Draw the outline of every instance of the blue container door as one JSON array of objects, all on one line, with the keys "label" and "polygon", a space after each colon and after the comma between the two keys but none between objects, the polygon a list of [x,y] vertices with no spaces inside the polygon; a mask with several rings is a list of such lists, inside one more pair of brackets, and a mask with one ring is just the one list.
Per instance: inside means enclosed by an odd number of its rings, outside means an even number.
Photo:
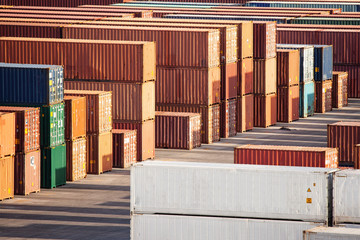
[{"label": "blue container door", "polygon": [[308,82],[300,84],[300,105],[299,103],[300,108],[299,111],[300,117],[304,118],[314,115],[314,111],[315,93],[315,86],[314,81],[309,81],[311,82]]},{"label": "blue container door", "polygon": [[322,78],[323,80],[327,80],[332,79],[333,63],[333,51],[332,46],[327,46],[323,48],[323,60],[324,58],[323,65],[323,69]]}]

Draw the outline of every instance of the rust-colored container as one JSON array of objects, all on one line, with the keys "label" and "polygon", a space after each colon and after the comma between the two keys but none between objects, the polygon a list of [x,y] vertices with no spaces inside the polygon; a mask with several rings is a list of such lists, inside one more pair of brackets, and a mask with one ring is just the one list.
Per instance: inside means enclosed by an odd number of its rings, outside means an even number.
[{"label": "rust-colored container", "polygon": [[254,85],[253,70],[254,72],[253,65],[253,58],[245,58],[247,59],[243,59],[238,62],[238,77],[239,75],[238,84],[238,96],[244,96],[242,95],[252,94],[254,91]]},{"label": "rust-colored container", "polygon": [[99,18],[92,16],[86,16],[66,15],[52,15],[50,14],[46,15],[32,14],[26,14],[8,13],[0,13],[0,18],[27,18],[40,19],[38,18],[45,19],[51,19],[68,20],[72,20],[91,21],[95,21]]},{"label": "rust-colored container", "polygon": [[133,164],[137,162],[137,130],[130,130],[114,129],[112,130],[113,136],[113,167],[127,168],[131,166]]},{"label": "rust-colored container", "polygon": [[354,156],[354,149],[355,145],[360,144],[360,122],[339,122],[332,124],[327,125],[327,131],[328,147],[338,148],[339,152],[339,160],[340,164],[346,163],[350,163],[354,164],[356,160]]},{"label": "rust-colored container", "polygon": [[112,140],[113,140],[111,132],[106,132],[104,133],[87,135],[87,142],[86,140],[87,145],[86,152],[87,150],[86,159],[87,174],[100,174],[104,172],[111,171],[112,169],[113,154],[112,150],[113,150]]},{"label": "rust-colored container", "polygon": [[[65,89],[72,89],[70,90],[65,90],[65,94],[68,95],[69,91],[73,92],[77,92],[77,90],[95,91],[111,91],[112,101],[109,105],[105,105],[107,110],[112,108],[112,118],[117,120],[144,121],[150,119],[154,119],[155,115],[155,82],[151,81],[141,84],[119,83],[110,82],[76,81],[65,81]],[[110,125],[106,125],[106,131],[111,130]]]},{"label": "rust-colored container", "polygon": [[225,100],[221,102],[220,107],[220,137],[222,138],[226,138],[234,136],[237,134],[236,128],[237,122],[236,123],[237,116],[236,112],[237,108],[237,98],[232,98],[234,99]]},{"label": "rust-colored container", "polygon": [[355,145],[354,150],[354,167],[355,169],[359,169],[360,167],[360,144],[356,144],[358,145]]},{"label": "rust-colored container", "polygon": [[277,52],[277,86],[279,87],[281,86],[288,87],[299,84],[300,68],[300,54],[299,50],[278,49]]},{"label": "rust-colored container", "polygon": [[155,120],[146,120],[148,121],[140,122],[131,122],[119,121],[115,121],[113,125],[114,129],[118,129],[137,130],[137,161],[141,161],[149,159],[154,159],[155,155]]},{"label": "rust-colored container", "polygon": [[73,140],[81,137],[85,137],[86,135],[86,112],[87,108],[86,103],[87,105],[86,97],[66,96],[64,97],[65,105],[65,139],[68,140]]},{"label": "rust-colored container", "polygon": [[15,153],[15,148],[16,138],[15,134],[16,130],[15,121],[15,113],[1,112],[0,113],[0,158],[2,158],[8,156],[13,156]]},{"label": "rust-colored container", "polygon": [[334,70],[337,71],[348,72],[348,82],[347,91],[348,95],[347,96],[351,98],[360,98],[360,80],[359,82],[360,76],[360,66],[358,65],[334,65]]},{"label": "rust-colored container", "polygon": [[221,81],[221,100],[225,100],[233,98],[237,96],[238,73],[238,64],[237,62],[233,62],[231,63],[227,63],[221,66],[221,76],[222,74]]},{"label": "rust-colored container", "polygon": [[276,94],[273,94],[269,95],[255,95],[254,100],[254,126],[257,127],[263,127],[265,128],[270,126],[276,124],[277,120],[277,96]]},{"label": "rust-colored container", "polygon": [[276,56],[276,22],[254,22],[253,38],[254,44],[254,59],[262,59],[275,58]]},{"label": "rust-colored container", "polygon": [[254,94],[248,94],[250,95],[241,96],[237,97],[236,121],[237,125],[236,126],[236,131],[241,133],[247,131],[252,130],[254,126]]},{"label": "rust-colored container", "polygon": [[338,150],[335,148],[307,147],[287,146],[252,145],[243,145],[234,149],[234,163],[241,164],[268,165],[288,166],[309,167],[338,168]]},{"label": "rust-colored container", "polygon": [[332,94],[332,107],[335,108],[341,108],[348,105],[348,73],[346,72],[333,72]]},{"label": "rust-colored container", "polygon": [[13,156],[9,156],[4,158],[0,158],[0,200],[2,200],[15,197],[14,196],[14,158]]},{"label": "rust-colored container", "polygon": [[155,125],[155,140],[155,147],[160,148],[182,149],[186,149],[190,150],[196,147],[201,146],[201,114],[196,113],[174,112],[161,112],[156,112]]},{"label": "rust-colored container", "polygon": [[277,62],[276,58],[265,59],[255,59],[254,62],[254,93],[257,94],[265,94],[265,95],[269,94],[276,93],[277,85],[277,73],[276,75],[277,67]]},{"label": "rust-colored container", "polygon": [[75,96],[86,97],[86,126],[88,134],[101,133],[111,131],[112,127],[112,102],[111,100],[112,96],[112,92],[96,91],[74,90],[65,90],[64,94],[68,96]]},{"label": "rust-colored container", "polygon": [[156,104],[156,111],[179,112],[186,112],[201,113],[201,143],[212,143],[220,140],[220,107],[218,104],[210,106],[198,105],[191,105],[169,104]]},{"label": "rust-colored container", "polygon": [[15,112],[15,128],[16,126],[15,135],[15,152],[20,153],[25,153],[30,152],[36,150],[40,148],[40,108],[9,107],[4,107],[0,107],[0,112]]},{"label": "rust-colored container", "polygon": [[286,87],[281,87],[277,89],[277,121],[280,122],[285,122],[289,123],[291,122],[299,119],[299,97],[300,92],[299,85],[294,85],[296,86]]},{"label": "rust-colored container", "polygon": [[64,66],[64,79],[99,80],[109,80],[129,82],[143,82],[155,79],[155,55],[155,43],[151,42],[108,41],[100,41],[75,39],[50,39],[28,38],[6,38],[1,37],[0,40],[0,61],[8,63],[44,64],[59,65]]},{"label": "rust-colored container", "polygon": [[69,181],[76,181],[85,178],[87,174],[87,150],[86,152],[87,143],[86,138],[79,138],[72,140],[66,141],[66,180]]},{"label": "rust-colored container", "polygon": [[324,113],[332,110],[332,80],[328,80],[324,81],[315,81],[315,87],[316,91],[315,92],[315,112],[320,113]]},{"label": "rust-colored container", "polygon": [[27,195],[31,193],[40,191],[40,172],[41,166],[40,168],[41,155],[40,150],[36,150],[31,152],[25,153],[16,153],[14,160],[15,161],[14,170],[14,193],[17,195]]},{"label": "rust-colored container", "polygon": [[62,30],[60,25],[58,24],[52,24],[32,23],[10,22],[0,22],[0,36],[13,37],[28,37],[51,38],[61,38],[61,34]]},{"label": "rust-colored container", "polygon": [[[156,103],[171,104],[198,104],[209,105],[220,102],[220,68],[218,67],[198,69],[200,68],[169,68],[157,67],[157,79],[155,86]],[[148,102],[151,99],[147,99]]]}]

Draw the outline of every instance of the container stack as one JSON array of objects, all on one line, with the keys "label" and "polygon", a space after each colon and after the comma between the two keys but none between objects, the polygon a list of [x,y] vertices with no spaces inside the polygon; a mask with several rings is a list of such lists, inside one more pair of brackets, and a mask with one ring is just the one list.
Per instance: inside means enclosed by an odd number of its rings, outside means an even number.
[{"label": "container stack", "polygon": [[137,162],[137,130],[112,129],[113,139],[113,167],[127,168],[131,166],[133,164]]},{"label": "container stack", "polygon": [[344,107],[348,105],[348,73],[346,72],[333,72],[332,94],[332,107],[335,108],[340,108]]}]

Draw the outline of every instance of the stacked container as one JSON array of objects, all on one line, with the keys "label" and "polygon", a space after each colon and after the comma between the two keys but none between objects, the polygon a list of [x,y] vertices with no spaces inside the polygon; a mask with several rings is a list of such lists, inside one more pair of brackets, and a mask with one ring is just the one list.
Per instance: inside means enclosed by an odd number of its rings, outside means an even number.
[{"label": "stacked container", "polygon": [[256,22],[254,25],[254,91],[254,125],[257,127],[267,127],[275,124],[277,120],[277,87],[276,80],[277,82],[276,73],[277,69],[276,50],[276,22]]},{"label": "stacked container", "polygon": [[112,129],[113,137],[113,167],[127,168],[131,166],[133,164],[137,162],[137,130]]},{"label": "stacked container", "polygon": [[348,105],[348,73],[346,72],[333,72],[332,92],[332,107],[335,108],[341,108]]}]

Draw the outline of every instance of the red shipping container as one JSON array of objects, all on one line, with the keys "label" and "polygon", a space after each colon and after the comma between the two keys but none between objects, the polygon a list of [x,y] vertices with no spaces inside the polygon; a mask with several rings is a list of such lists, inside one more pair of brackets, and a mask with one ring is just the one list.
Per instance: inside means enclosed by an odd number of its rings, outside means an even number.
[{"label": "red shipping container", "polygon": [[112,170],[113,156],[112,152],[113,148],[112,140],[113,140],[111,131],[106,133],[96,134],[92,134],[87,136],[87,157],[86,161],[87,173],[92,174],[100,174]]},{"label": "red shipping container", "polygon": [[348,73],[346,72],[333,72],[332,94],[332,107],[335,108],[341,108],[348,105],[348,97],[347,99],[348,93]]},{"label": "red shipping container", "polygon": [[86,137],[86,119],[87,102],[86,97],[66,96],[64,96],[65,108],[65,139],[68,140],[73,140],[82,137]]},{"label": "red shipping container", "polygon": [[345,66],[339,65],[334,65],[334,71],[348,72],[348,84],[347,89],[348,97],[351,98],[360,98],[360,66],[356,66],[352,65],[348,66],[344,65]]},{"label": "red shipping container", "polygon": [[283,86],[287,87],[300,84],[299,83],[300,69],[300,54],[299,50],[294,50],[278,49],[277,52],[277,85],[278,87]]},{"label": "red shipping container", "polygon": [[[66,180],[69,181],[76,181],[85,178],[87,175],[87,150],[86,152],[87,143],[86,138],[77,138],[79,139],[69,140],[71,141],[66,141]],[[92,139],[91,135],[89,138]]]},{"label": "red shipping container", "polygon": [[277,62],[276,58],[273,58],[269,59],[265,59],[267,60],[259,59],[255,59],[254,62],[254,93],[257,94],[262,94],[266,95],[274,93],[276,93],[277,87],[277,73],[276,75],[277,67]]},{"label": "red shipping container", "polygon": [[118,129],[137,130],[137,161],[141,161],[149,159],[154,159],[155,157],[155,120],[146,120],[148,121],[140,122],[132,122],[118,121],[114,121],[113,127],[114,129]]},{"label": "red shipping container", "polygon": [[236,131],[241,133],[247,131],[252,130],[254,126],[254,94],[248,94],[250,95],[241,96],[237,97],[236,121],[237,125],[236,126]]},{"label": "red shipping container", "polygon": [[354,167],[355,169],[359,169],[360,167],[360,144],[356,144],[358,145],[355,145],[354,150]]},{"label": "red shipping container", "polygon": [[0,25],[0,36],[9,37],[26,37],[49,38],[61,38],[62,34],[61,24],[52,24],[32,23],[10,22],[1,22]]},{"label": "red shipping container", "polygon": [[0,3],[2,5],[16,5],[37,6],[43,6],[64,7],[76,7],[80,5],[86,5],[84,4],[95,5],[107,5],[117,3],[130,2],[127,0],[60,0],[62,1],[56,0],[28,0],[24,1],[14,0],[1,0]]},{"label": "red shipping container", "polygon": [[278,88],[277,99],[277,121],[280,122],[284,122],[289,123],[291,122],[299,119],[299,95],[300,97],[299,89],[299,85],[294,85],[296,86]]},{"label": "red shipping container", "polygon": [[16,130],[15,121],[15,113],[0,112],[0,158],[2,158],[8,156],[13,156],[15,153],[15,143],[16,138],[15,134]]},{"label": "red shipping container", "polygon": [[338,122],[333,124],[329,124],[327,127],[327,131],[328,147],[338,148],[339,152],[339,163],[343,165],[344,163],[347,164],[351,163],[352,165],[356,160],[354,154],[354,149],[355,145],[360,144],[360,122]]},{"label": "red shipping container", "polygon": [[31,193],[40,191],[40,160],[41,162],[40,150],[30,152],[26,153],[16,153],[14,160],[15,161],[14,170],[15,170],[14,175],[14,193],[18,195],[27,195]]},{"label": "red shipping container", "polygon": [[210,106],[198,105],[191,105],[169,104],[156,104],[156,111],[179,112],[186,112],[201,113],[201,143],[212,143],[220,140],[220,107],[218,104]]},{"label": "red shipping container", "polygon": [[270,95],[255,95],[254,100],[254,115],[255,113],[254,122],[254,126],[257,127],[262,127],[266,128],[277,123],[277,96],[276,94],[272,94]]},{"label": "red shipping container", "polygon": [[276,22],[254,22],[253,38],[254,44],[254,59],[262,59],[275,58],[276,56]]},{"label": "red shipping container", "polygon": [[15,136],[16,140],[15,141],[16,145],[15,146],[15,152],[20,153],[25,153],[30,152],[36,150],[40,148],[40,108],[10,107],[0,107],[0,112],[15,112],[15,126],[16,124]]},{"label": "red shipping container", "polygon": [[238,66],[237,62],[232,62],[234,63],[227,63],[223,65],[221,65],[221,100],[225,100],[233,98],[237,96],[238,73]]},{"label": "red shipping container", "polygon": [[237,116],[236,112],[237,108],[237,99],[235,98],[223,101],[220,105],[220,137],[222,138],[226,138],[234,136],[237,134],[236,127],[237,123],[236,120]]},{"label": "red shipping container", "polygon": [[155,125],[155,131],[156,129],[155,138],[155,146],[158,148],[182,149],[186,149],[190,150],[196,147],[201,146],[201,114],[195,113],[173,112],[161,112],[156,112]]},{"label": "red shipping container", "polygon": [[242,95],[252,94],[254,91],[254,87],[253,68],[253,58],[247,58],[240,60],[238,63],[238,77],[239,75],[238,83],[238,96],[244,96]]},{"label": "red shipping container", "polygon": [[320,113],[324,113],[332,110],[332,80],[328,80],[324,81],[316,81],[315,84],[315,112]]},{"label": "red shipping container", "polygon": [[133,164],[137,162],[137,130],[128,130],[118,129],[114,129],[112,130],[113,136],[113,167],[127,168],[131,166]]},{"label": "red shipping container", "polygon": [[313,167],[338,168],[338,150],[335,148],[301,147],[293,146],[285,146],[251,145],[243,145],[235,148],[234,153],[234,163],[241,164],[269,165],[288,166],[309,167]]}]

